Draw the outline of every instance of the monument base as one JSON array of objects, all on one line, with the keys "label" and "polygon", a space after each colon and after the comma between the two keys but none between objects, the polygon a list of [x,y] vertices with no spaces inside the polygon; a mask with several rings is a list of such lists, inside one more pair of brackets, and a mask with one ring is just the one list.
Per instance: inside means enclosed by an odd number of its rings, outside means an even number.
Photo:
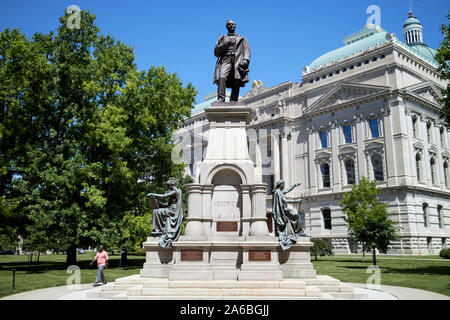
[{"label": "monument base", "polygon": [[231,238],[227,236],[225,240],[218,236],[200,236],[194,237],[182,236],[177,242],[173,243],[173,248],[165,249],[159,247],[157,238],[149,238],[143,245],[147,253],[146,263],[141,271],[141,277],[166,278],[170,280],[227,280],[248,281],[252,280],[265,281],[274,281],[289,278],[314,278],[316,274],[310,259],[309,249],[312,245],[309,238],[303,237],[287,251],[282,251],[276,238],[272,236],[250,236],[246,237],[236,236]]}]

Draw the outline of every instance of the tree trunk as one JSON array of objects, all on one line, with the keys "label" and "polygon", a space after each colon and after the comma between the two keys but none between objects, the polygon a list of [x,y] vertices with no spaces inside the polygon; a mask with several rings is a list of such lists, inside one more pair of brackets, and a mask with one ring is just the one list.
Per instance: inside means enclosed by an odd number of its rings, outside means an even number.
[{"label": "tree trunk", "polygon": [[76,252],[76,247],[74,246],[72,246],[68,248],[66,253],[67,255],[66,259],[66,263],[68,266],[72,265],[76,265],[77,261]]},{"label": "tree trunk", "polygon": [[373,265],[376,265],[376,249],[375,248],[371,249],[373,250],[372,254],[373,252]]}]

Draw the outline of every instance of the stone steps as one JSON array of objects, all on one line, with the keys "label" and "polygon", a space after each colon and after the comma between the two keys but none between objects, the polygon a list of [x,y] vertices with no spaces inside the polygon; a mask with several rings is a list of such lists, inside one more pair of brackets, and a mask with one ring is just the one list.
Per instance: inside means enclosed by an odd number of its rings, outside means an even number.
[{"label": "stone steps", "polygon": [[142,278],[138,275],[117,279],[115,283],[110,283],[102,287],[100,292],[91,293],[88,297],[90,299],[137,300],[135,299],[154,300],[161,299],[166,300],[170,299],[207,300],[218,300],[279,299],[363,299],[367,299],[367,295],[359,292],[353,287],[329,276],[319,276],[307,279],[286,279],[279,281],[263,281],[211,280],[192,280],[186,281],[170,280],[162,278]]}]

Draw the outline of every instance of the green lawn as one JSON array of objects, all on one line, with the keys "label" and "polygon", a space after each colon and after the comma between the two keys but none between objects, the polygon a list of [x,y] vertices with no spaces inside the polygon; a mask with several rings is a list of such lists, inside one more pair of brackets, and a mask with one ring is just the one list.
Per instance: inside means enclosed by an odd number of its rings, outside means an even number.
[{"label": "green lawn", "polygon": [[[66,285],[67,280],[72,274],[67,273],[67,268],[65,264],[66,256],[61,254],[59,255],[41,255],[39,263],[35,262],[35,257],[33,257],[33,262],[30,267],[27,255],[0,255],[0,297],[6,296],[26,291],[50,287]],[[125,268],[119,268],[120,255],[110,255],[109,267],[103,271],[107,282],[113,282],[115,279],[139,273],[145,260],[145,256],[128,256],[128,262]],[[88,263],[93,259],[94,255],[91,251],[77,256],[77,264],[81,270],[81,283],[93,283],[96,277],[97,269],[95,262],[91,268]],[[16,268],[15,290],[12,289],[12,268]]]},{"label": "green lawn", "polygon": [[[432,291],[450,296],[450,261],[436,256],[423,256],[419,257],[403,256],[377,256],[377,263],[381,271],[381,284],[417,288]],[[65,255],[41,255],[39,264],[34,261],[30,267],[27,262],[27,256],[9,255],[0,255],[0,297],[31,290],[64,285],[70,275],[66,272]],[[320,257],[318,261],[312,261],[318,274],[326,274],[345,282],[365,283],[372,273],[366,273],[367,267],[372,264],[371,257],[366,255],[366,262],[362,262],[362,257],[355,255],[339,255],[332,257]],[[110,256],[109,268],[105,270],[105,277],[109,283],[118,278],[138,274],[145,260],[145,256],[129,256],[127,268],[118,268],[120,256]],[[81,269],[81,283],[94,283],[97,270],[96,266],[90,267],[89,263],[93,257],[93,252],[77,256],[78,265]],[[11,268],[16,268],[16,290],[12,290],[12,273]]]},{"label": "green lawn", "polygon": [[[438,256],[377,256],[377,265],[380,269],[381,274],[381,285],[390,285],[414,288],[432,291],[450,296],[450,261],[443,259]],[[318,274],[326,274],[344,282],[365,283],[373,273],[366,273],[368,267],[373,263],[370,255],[366,256],[365,262],[362,262],[362,256],[342,256],[338,255],[333,257],[319,257],[317,261],[313,259],[312,261]]]}]

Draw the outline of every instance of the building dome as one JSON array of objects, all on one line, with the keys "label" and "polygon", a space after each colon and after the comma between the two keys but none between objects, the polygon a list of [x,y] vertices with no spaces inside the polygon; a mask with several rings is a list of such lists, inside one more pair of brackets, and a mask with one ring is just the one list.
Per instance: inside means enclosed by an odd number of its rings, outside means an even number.
[{"label": "building dome", "polygon": [[429,62],[436,63],[435,56],[437,52],[438,51],[434,49],[429,47],[425,44],[421,43],[423,44],[419,44],[409,45],[409,47],[413,52],[429,61]]},{"label": "building dome", "polygon": [[408,17],[408,18],[405,22],[403,26],[404,27],[405,27],[412,24],[416,24],[421,25],[420,21],[415,17]]},{"label": "building dome", "polygon": [[384,43],[387,41],[386,35],[388,34],[386,31],[374,25],[366,25],[364,30],[362,30],[343,39],[343,40],[346,45],[334,50],[320,56],[316,59],[309,65],[309,69],[318,68],[339,60],[344,59],[360,52]]}]

